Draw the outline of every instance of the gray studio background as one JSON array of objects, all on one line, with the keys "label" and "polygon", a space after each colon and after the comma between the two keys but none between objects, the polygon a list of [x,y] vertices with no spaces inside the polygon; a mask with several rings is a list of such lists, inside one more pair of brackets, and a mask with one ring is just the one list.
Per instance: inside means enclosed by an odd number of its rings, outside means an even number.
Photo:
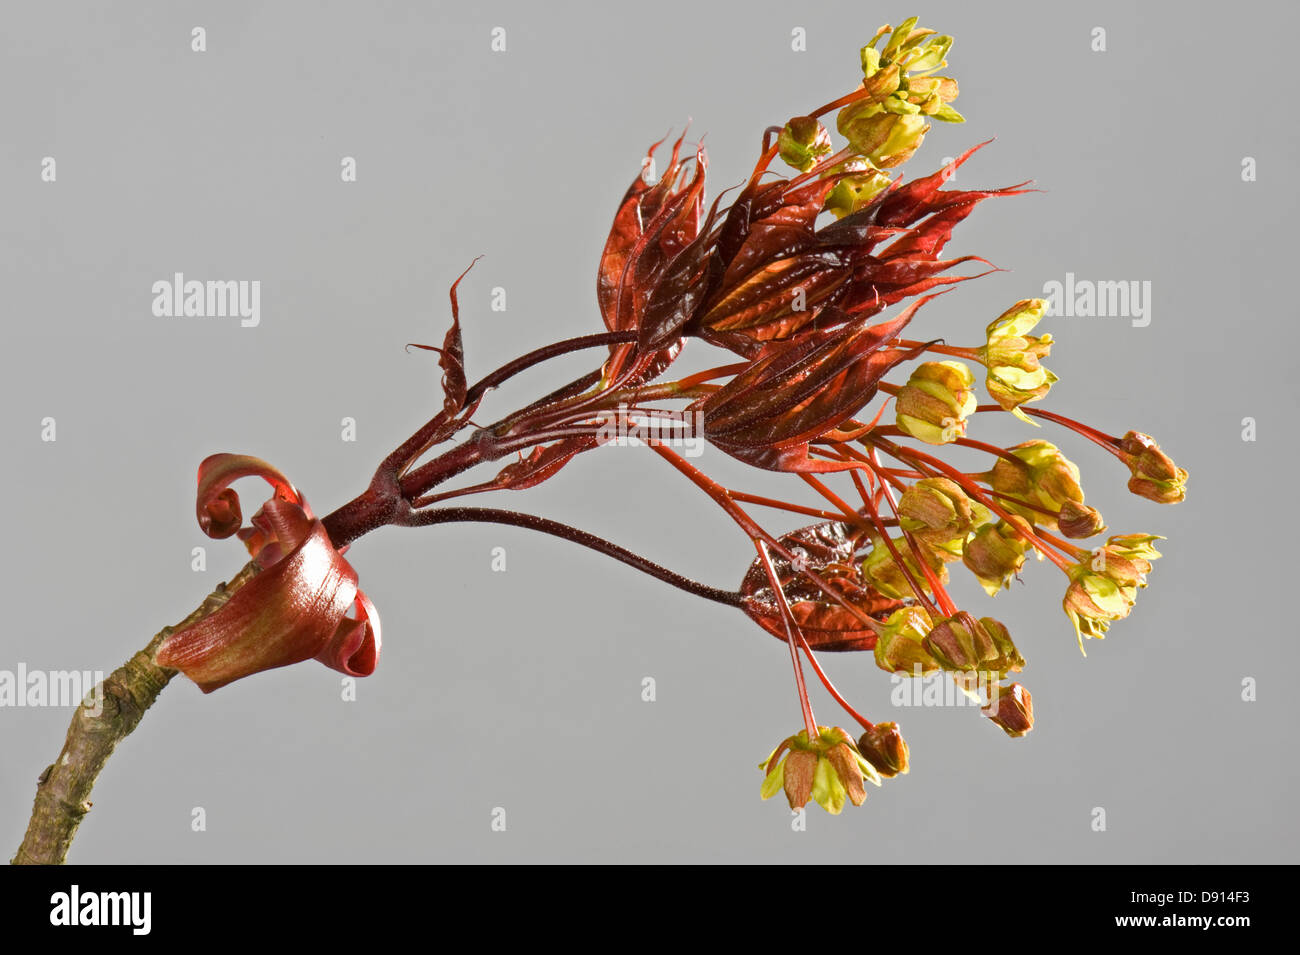
[{"label": "gray studio background", "polygon": [[[339,674],[312,663],[251,678],[206,697],[179,679],[107,766],[69,860],[80,862],[698,861],[899,863],[1296,861],[1295,616],[1291,608],[1295,453],[1294,161],[1300,143],[1283,107],[1295,89],[1288,47],[1300,18],[1284,4],[1234,4],[1228,26],[1178,4],[738,3],[572,4],[38,3],[7,3],[0,35],[0,271],[5,311],[0,380],[4,526],[0,668],[112,669],[244,562],[241,547],[204,540],[193,519],[193,469],[212,451],[253,452],[283,468],[323,514],[361,490],[378,460],[441,405],[435,359],[402,344],[440,341],[449,317],[445,288],[476,254],[485,256],[461,288],[471,378],[549,340],[600,330],[593,275],[614,209],[650,142],[690,120],[710,149],[710,197],[748,174],[763,129],[845,93],[858,81],[857,51],[880,23],[909,16],[957,37],[950,61],[966,126],[936,127],[908,171],[917,176],[977,141],[999,137],[957,174],[962,188],[1036,180],[1045,193],[988,202],[957,230],[951,251],[977,253],[1012,271],[969,283],[922,313],[921,334],[973,345],[992,316],[1056,278],[1152,281],[1152,320],[1049,318],[1059,383],[1047,406],[1112,431],[1148,430],[1193,474],[1186,504],[1165,508],[1126,494],[1124,468],[1096,449],[1057,431],[1114,533],[1148,530],[1169,537],[1135,611],[1082,659],[1059,603],[1066,581],[1046,564],[1027,567],[1026,585],[991,602],[962,576],[956,592],[974,610],[1004,619],[1027,657],[1038,728],[1012,741],[970,708],[892,708],[889,681],[866,654],[826,657],[832,676],[872,719],[899,719],[912,748],[914,770],[835,819],[810,806],[807,832],[792,833],[783,801],[759,802],[757,762],[800,722],[785,648],[734,610],[703,602],[562,541],[496,526],[376,532],[348,554],[383,616],[383,658],[352,704],[339,701]],[[540,489],[480,502],[526,508],[603,534],[712,584],[735,586],[753,553],[722,513],[647,450],[593,452]],[[0,709],[0,842],[10,855],[25,826],[37,774],[59,752],[68,710]],[[262,323],[154,318],[150,285],[179,270],[194,279],[260,279]],[[501,413],[590,367],[590,353],[522,378],[487,407]],[[750,473],[711,451],[701,460],[722,479],[753,491],[781,491],[796,480]],[[971,434],[1005,444],[1037,435],[980,417]],[[358,182],[340,183],[341,157],[357,158]],[[207,29],[207,53],[190,52],[192,27]],[[57,158],[57,183],[40,181],[42,157]],[[39,440],[43,417],[57,418],[57,443]],[[1258,702],[1241,702],[1242,678],[1258,679]],[[208,572],[189,569],[196,545],[207,545]],[[490,51],[492,27],[507,29],[507,52]],[[792,28],[806,28],[808,52],[790,51]],[[1257,418],[1258,442],[1241,441],[1243,417]],[[357,441],[340,441],[342,417],[357,419]],[[1244,156],[1258,160],[1258,182],[1241,181]],[[1107,52],[1090,50],[1093,27],[1107,28]],[[507,311],[488,308],[494,286],[507,289]],[[507,832],[490,830],[493,807],[507,809]],[[506,548],[507,572],[491,571],[492,548]],[[644,676],[657,680],[657,702],[640,700]],[[192,808],[206,809],[207,831],[191,832]],[[1106,809],[1107,832],[1092,831],[1093,807]],[[819,693],[820,720],[843,721]],[[782,531],[800,522],[762,511]]]}]

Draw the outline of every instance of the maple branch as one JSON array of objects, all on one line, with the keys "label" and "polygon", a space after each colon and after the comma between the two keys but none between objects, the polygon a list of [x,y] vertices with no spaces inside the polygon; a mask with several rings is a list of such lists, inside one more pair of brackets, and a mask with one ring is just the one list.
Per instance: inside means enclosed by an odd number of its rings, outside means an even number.
[{"label": "maple branch", "polygon": [[205,617],[224,606],[233,594],[259,571],[258,566],[250,560],[228,583],[219,584],[190,615],[179,623],[162,629],[139,651],[94,688],[73,715],[63,747],[57,759],[40,775],[31,818],[24,838],[11,864],[63,864],[80,822],[93,805],[89,800],[94,784],[117,745],[131,733],[177,671],[154,663],[154,653],[167,636]]}]

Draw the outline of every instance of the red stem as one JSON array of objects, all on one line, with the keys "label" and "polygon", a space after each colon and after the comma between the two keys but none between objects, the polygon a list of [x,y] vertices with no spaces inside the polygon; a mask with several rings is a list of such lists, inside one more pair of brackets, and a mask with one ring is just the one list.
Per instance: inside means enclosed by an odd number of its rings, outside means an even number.
[{"label": "red stem", "polygon": [[[1062,415],[1037,408],[1021,406],[1020,410],[1029,415],[1051,421],[1067,428],[1094,442],[1122,460],[1126,457],[1119,447],[1119,439],[1112,437],[1097,429]],[[977,406],[975,413],[1004,410],[998,404]]]},{"label": "red stem", "polygon": [[863,716],[852,706],[848,702],[838,690],[820,665],[806,639],[799,631],[798,638],[801,647],[810,664],[825,688],[841,707],[867,731],[873,730],[874,724]]},{"label": "red stem", "polygon": [[798,640],[802,640],[802,635],[795,623],[778,576],[772,563],[765,542],[756,538],[753,542],[773,590],[787,635],[787,644],[791,658],[801,710],[809,743],[813,743],[818,737],[817,725],[808,695],[799,654]]},{"label": "red stem", "polygon": [[900,339],[897,343],[898,347],[911,349],[922,348],[927,351],[965,359],[973,362],[982,363],[977,349],[954,346],[949,346],[941,344]]},{"label": "red stem", "polygon": [[1045,555],[1064,572],[1069,573],[1071,564],[1066,561],[1045,541],[1032,532],[1028,532],[1017,526],[1011,515],[988,496],[965,474],[932,456],[903,447],[881,438],[873,438],[872,443],[895,458],[906,461],[923,468],[927,467],[945,474],[963,487],[966,492],[987,506],[1010,524],[1018,534],[1034,544],[1037,550]]},{"label": "red stem", "polygon": [[[650,447],[712,498],[745,532],[753,540],[762,540],[785,559],[793,563],[797,558],[776,539],[755,522],[732,498],[727,490],[667,447],[653,442]],[[843,596],[836,592],[816,574],[806,569],[799,572],[820,591],[874,632],[879,633],[883,627],[880,623],[849,603]]]},{"label": "red stem", "polygon": [[494,523],[523,528],[549,534],[594,550],[685,591],[712,601],[740,608],[746,599],[742,593],[712,587],[690,579],[653,562],[626,548],[587,532],[559,522],[530,514],[492,508],[455,507],[434,509],[409,513],[402,522],[403,526],[424,526],[455,522],[471,522]]}]

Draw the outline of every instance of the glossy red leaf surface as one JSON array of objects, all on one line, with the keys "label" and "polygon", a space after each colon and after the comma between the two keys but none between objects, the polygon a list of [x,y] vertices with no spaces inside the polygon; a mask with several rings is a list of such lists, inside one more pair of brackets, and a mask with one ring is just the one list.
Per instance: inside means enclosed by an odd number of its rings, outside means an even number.
[{"label": "glossy red leaf surface", "polygon": [[[858,611],[873,619],[882,621],[904,603],[878,593],[864,582],[855,553],[867,544],[861,533],[840,522],[829,522],[802,528],[779,539],[782,546],[801,560],[803,569],[814,573]],[[773,553],[773,563],[795,620],[812,650],[839,651],[871,650],[876,644],[875,632],[853,613],[827,596],[786,558]],[[761,561],[755,559],[741,582],[740,591],[747,597],[744,607],[747,614],[772,635],[784,642],[786,633],[769,580]]]}]

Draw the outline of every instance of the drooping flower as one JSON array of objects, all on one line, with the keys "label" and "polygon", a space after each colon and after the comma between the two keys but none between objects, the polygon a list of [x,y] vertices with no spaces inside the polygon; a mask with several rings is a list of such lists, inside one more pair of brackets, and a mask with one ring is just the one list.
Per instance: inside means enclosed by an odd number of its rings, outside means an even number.
[{"label": "drooping flower", "polygon": [[896,722],[877,723],[862,734],[858,742],[858,749],[865,759],[873,765],[882,777],[888,778],[909,772],[909,748],[900,731]]},{"label": "drooping flower", "polygon": [[[941,584],[947,584],[949,577],[945,563],[956,558],[948,549],[918,541],[915,552],[905,538],[890,538],[888,544],[882,537],[862,561],[862,575],[881,593],[900,600],[915,597],[917,587],[925,594],[931,594],[932,590],[928,575],[921,569],[917,554]],[[901,558],[901,562],[895,556],[896,552]]]},{"label": "drooping flower", "polygon": [[947,444],[965,435],[967,419],[978,405],[973,391],[974,377],[967,365],[957,361],[927,361],[916,367],[896,398],[896,425],[905,433],[929,444],[938,445]]},{"label": "drooping flower", "polygon": [[1102,515],[1093,507],[1068,499],[1062,506],[1057,520],[1058,528],[1064,536],[1074,539],[1083,539],[1098,535],[1106,529]]},{"label": "drooping flower", "polygon": [[[977,578],[986,592],[994,597],[1001,589],[1010,586],[1010,581],[1021,569],[1025,561],[1029,546],[1018,531],[1006,520],[980,526],[963,545],[963,563]],[[1014,518],[1023,524],[1023,518]]]},{"label": "drooping flower", "polygon": [[1034,723],[1032,697],[1030,693],[1023,685],[1014,682],[1006,686],[994,685],[989,688],[990,702],[981,710],[987,717],[1013,738],[1023,737],[1032,730]]},{"label": "drooping flower", "polygon": [[821,726],[815,739],[810,741],[806,729],[783,741],[759,766],[766,774],[759,793],[764,800],[784,790],[791,810],[804,807],[811,798],[831,814],[840,814],[847,800],[857,807],[866,800],[864,780],[880,786],[880,774],[859,750],[853,738],[842,728]]},{"label": "drooping flower", "polygon": [[1047,302],[1042,299],[1029,299],[1018,302],[991,323],[986,330],[987,342],[979,351],[980,359],[987,367],[986,387],[990,395],[1002,407],[1028,423],[1037,425],[1020,410],[1020,405],[1044,397],[1059,378],[1040,364],[1040,359],[1049,355],[1052,339],[1050,335],[1035,337],[1025,334],[1034,327],[1046,312]]},{"label": "drooping flower", "polygon": [[991,484],[994,492],[1014,498],[1002,502],[1006,509],[1022,516],[1030,522],[1053,530],[1057,529],[1057,515],[1067,502],[1084,503],[1084,496],[1078,467],[1053,444],[1042,440],[1032,440],[1007,449],[1013,458],[999,457],[991,471]]},{"label": "drooping flower", "polygon": [[958,549],[975,527],[989,522],[990,513],[984,506],[973,500],[952,480],[940,477],[919,479],[903,493],[897,505],[901,528],[911,533],[915,539],[938,546],[947,545],[956,542]]},{"label": "drooping flower", "polygon": [[960,611],[953,616],[939,620],[923,641],[923,647],[945,670],[957,672],[974,672],[997,673],[999,678],[1022,669],[1026,662],[1012,640],[1006,627],[991,617],[977,619],[969,612]]},{"label": "drooping flower", "polygon": [[1064,610],[1074,626],[1082,652],[1084,638],[1103,638],[1112,622],[1127,617],[1136,600],[1136,590],[1146,587],[1152,561],[1160,556],[1152,545],[1153,540],[1162,539],[1153,535],[1119,535],[1110,537],[1108,542],[1071,568],[1069,585],[1063,603]]},{"label": "drooping flower", "polygon": [[877,665],[887,672],[909,675],[926,675],[937,672],[942,668],[923,646],[923,641],[933,627],[932,619],[922,607],[906,606],[895,611],[886,619],[884,628],[878,634],[874,652]]},{"label": "drooping flower", "polygon": [[1185,469],[1178,467],[1150,436],[1136,431],[1130,431],[1121,439],[1120,450],[1132,474],[1127,488],[1133,493],[1159,503],[1179,503],[1185,498],[1188,473]]},{"label": "drooping flower", "polygon": [[[377,666],[381,644],[379,619],[373,605],[357,585],[357,574],[332,542],[303,497],[277,469],[255,458],[220,453],[205,459],[199,467],[197,509],[200,526],[208,536],[221,539],[239,534],[260,570],[217,611],[168,636],[157,649],[157,664],[181,671],[207,693],[254,673],[313,659],[350,676],[368,676]],[[243,528],[238,495],[228,486],[240,477],[260,476],[274,487],[273,495],[252,518],[249,527]]]}]

